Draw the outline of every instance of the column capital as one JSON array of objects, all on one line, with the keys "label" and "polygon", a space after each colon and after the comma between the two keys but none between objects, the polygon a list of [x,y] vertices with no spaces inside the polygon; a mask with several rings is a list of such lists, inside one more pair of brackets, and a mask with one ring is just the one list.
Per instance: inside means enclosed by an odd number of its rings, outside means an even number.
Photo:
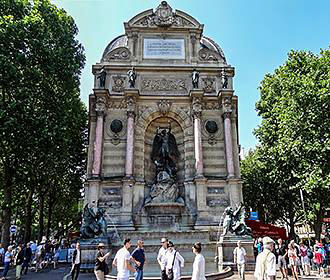
[{"label": "column capital", "polygon": [[198,118],[200,119],[202,114],[203,98],[203,91],[201,90],[191,90],[190,93],[190,97],[192,101],[192,115],[194,118]]},{"label": "column capital", "polygon": [[127,111],[127,118],[131,118],[135,119],[136,114],[135,113],[134,111]]},{"label": "column capital", "polygon": [[233,112],[224,112],[222,116],[223,116],[224,119],[230,118],[229,119],[231,118],[231,113]]},{"label": "column capital", "polygon": [[96,99],[95,105],[95,109],[96,113],[98,116],[103,115],[104,115],[105,111],[106,111],[107,103],[106,97],[102,96],[98,96]]}]

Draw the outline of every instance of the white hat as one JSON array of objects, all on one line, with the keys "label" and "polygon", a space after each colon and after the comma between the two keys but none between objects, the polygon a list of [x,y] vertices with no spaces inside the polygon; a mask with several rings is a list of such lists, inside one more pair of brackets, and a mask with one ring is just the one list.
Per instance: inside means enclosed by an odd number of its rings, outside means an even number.
[{"label": "white hat", "polygon": [[167,242],[169,240],[166,238],[162,238],[161,241],[161,243]]},{"label": "white hat", "polygon": [[262,241],[264,245],[269,244],[273,244],[271,243],[275,244],[275,241],[269,237],[267,236],[263,238]]}]

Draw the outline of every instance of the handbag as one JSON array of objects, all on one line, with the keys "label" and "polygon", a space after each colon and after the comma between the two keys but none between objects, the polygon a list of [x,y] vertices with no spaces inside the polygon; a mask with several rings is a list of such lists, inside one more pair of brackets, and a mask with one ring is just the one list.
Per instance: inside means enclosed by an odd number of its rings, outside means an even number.
[{"label": "handbag", "polygon": [[173,267],[176,255],[176,252],[175,252],[173,260],[171,269],[168,270],[167,275],[168,280],[173,280],[174,278],[174,276]]}]

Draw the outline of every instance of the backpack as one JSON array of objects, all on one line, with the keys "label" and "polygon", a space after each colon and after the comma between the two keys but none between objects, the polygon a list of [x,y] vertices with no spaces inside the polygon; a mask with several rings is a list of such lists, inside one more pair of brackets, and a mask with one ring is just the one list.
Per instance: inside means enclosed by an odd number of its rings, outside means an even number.
[{"label": "backpack", "polygon": [[313,253],[311,249],[308,249],[307,253],[307,257],[310,259],[313,259]]}]

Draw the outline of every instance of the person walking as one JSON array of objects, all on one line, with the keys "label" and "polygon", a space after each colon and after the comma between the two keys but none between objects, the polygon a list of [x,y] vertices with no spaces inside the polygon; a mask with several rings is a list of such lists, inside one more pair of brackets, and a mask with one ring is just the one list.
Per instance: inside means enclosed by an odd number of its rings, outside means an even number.
[{"label": "person walking", "polygon": [[0,266],[2,266],[4,261],[5,249],[3,247],[2,243],[0,243]]},{"label": "person walking", "polygon": [[276,274],[276,259],[275,254],[271,252],[274,250],[274,246],[275,242],[269,237],[265,237],[262,239],[263,247],[263,251],[259,254],[258,255],[256,261],[256,265],[254,275],[257,280],[265,280],[263,279],[271,280],[275,280]]},{"label": "person walking", "polygon": [[241,246],[241,241],[238,241],[237,243],[237,247],[235,248],[233,252],[234,258],[234,262],[237,266],[238,273],[241,280],[245,280],[245,267],[246,257],[246,253],[245,249]]},{"label": "person walking", "polygon": [[200,242],[198,242],[193,245],[192,250],[195,255],[195,259],[194,259],[192,276],[191,280],[206,280],[205,273],[205,259],[203,255],[201,253],[202,247]]},{"label": "person walking", "polygon": [[138,240],[137,243],[137,248],[133,251],[132,256],[133,259],[136,265],[135,280],[143,280],[143,269],[145,261],[145,257],[144,246],[144,241],[142,240]]},{"label": "person walking", "polygon": [[178,251],[175,250],[173,242],[169,241],[168,244],[168,249],[166,255],[166,269],[167,279],[170,280],[176,280],[180,279],[180,273],[181,275],[180,267],[184,267],[184,260],[183,258]]},{"label": "person walking", "polygon": [[295,248],[294,242],[290,242],[288,249],[288,254],[289,262],[290,268],[291,266],[292,273],[296,280],[298,280],[297,262],[297,258],[298,258],[297,252]]},{"label": "person walking", "polygon": [[288,272],[286,259],[287,255],[287,247],[284,243],[282,239],[278,239],[278,244],[276,247],[276,254],[278,257],[278,264],[279,270],[280,270],[282,275],[282,279],[288,279]]},{"label": "person walking", "polygon": [[166,256],[168,243],[168,239],[166,238],[162,238],[161,241],[162,246],[159,250],[157,258],[158,263],[159,263],[161,271],[161,280],[167,280],[166,267]]},{"label": "person walking", "polygon": [[130,275],[130,271],[134,273],[137,271],[130,265],[131,256],[128,250],[131,246],[131,240],[129,239],[125,239],[124,242],[124,246],[117,252],[113,261],[113,266],[117,267],[117,280],[128,280]]},{"label": "person walking", "polygon": [[23,251],[23,255],[24,257],[22,267],[22,274],[23,272],[25,276],[26,275],[28,271],[29,266],[32,256],[32,249],[30,247],[30,242],[28,242],[24,248]]},{"label": "person walking", "polygon": [[311,267],[310,262],[310,258],[308,256],[308,248],[304,243],[302,240],[300,243],[300,250],[301,262],[303,267],[304,273],[307,276],[311,275],[310,274]]},{"label": "person walking", "polygon": [[15,261],[16,265],[16,280],[21,279],[22,263],[23,265],[24,257],[24,252],[22,247],[21,244],[18,244],[16,251]]},{"label": "person walking", "polygon": [[110,256],[111,252],[109,252],[105,254],[104,252],[105,244],[103,243],[99,243],[97,247],[98,252],[97,252],[96,256],[96,260],[95,264],[94,273],[96,275],[96,279],[99,280],[104,280],[105,270],[106,263],[106,259]]},{"label": "person walking", "polygon": [[7,279],[6,277],[8,273],[10,265],[10,264],[13,260],[13,254],[12,252],[13,248],[12,246],[8,246],[8,248],[5,254],[4,259],[4,267],[2,280],[6,280]]},{"label": "person walking", "polygon": [[73,253],[72,259],[72,263],[71,276],[72,280],[77,280],[79,275],[80,270],[81,258],[80,242],[77,242],[76,245],[76,247]]}]

